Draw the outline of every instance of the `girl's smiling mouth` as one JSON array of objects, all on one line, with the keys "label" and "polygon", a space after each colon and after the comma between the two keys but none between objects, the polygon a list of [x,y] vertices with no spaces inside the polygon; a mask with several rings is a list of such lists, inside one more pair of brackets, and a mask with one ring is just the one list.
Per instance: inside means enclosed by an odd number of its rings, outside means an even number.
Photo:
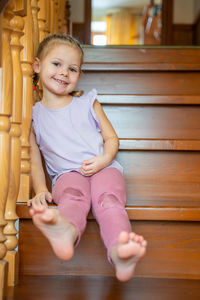
[{"label": "girl's smiling mouth", "polygon": [[55,78],[53,78],[54,80],[60,84],[65,85],[69,84],[68,83],[68,82]]}]

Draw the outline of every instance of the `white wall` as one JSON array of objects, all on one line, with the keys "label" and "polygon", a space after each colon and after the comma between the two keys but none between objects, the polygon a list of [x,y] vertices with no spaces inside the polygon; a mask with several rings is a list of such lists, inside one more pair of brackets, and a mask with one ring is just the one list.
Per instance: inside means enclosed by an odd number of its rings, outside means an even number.
[{"label": "white wall", "polygon": [[196,20],[200,13],[200,0],[195,0],[194,11],[195,9],[195,20]]},{"label": "white wall", "polygon": [[[173,23],[176,24],[193,24],[196,20],[196,19],[200,12],[200,0],[174,0],[174,8]],[[84,21],[84,0],[70,0],[71,10],[71,18],[72,22],[79,23],[83,23]]]},{"label": "white wall", "polygon": [[198,15],[200,11],[200,0],[174,0],[174,8],[173,23],[176,24],[192,24],[195,22]]},{"label": "white wall", "polygon": [[71,10],[71,14],[70,19],[71,19],[73,23],[84,23],[84,5],[85,1],[83,0],[70,0]]}]

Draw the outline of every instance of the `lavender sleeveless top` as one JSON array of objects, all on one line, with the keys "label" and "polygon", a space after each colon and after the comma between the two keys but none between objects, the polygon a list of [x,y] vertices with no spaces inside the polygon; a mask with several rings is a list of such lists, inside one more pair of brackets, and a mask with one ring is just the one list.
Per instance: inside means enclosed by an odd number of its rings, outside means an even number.
[{"label": "lavender sleeveless top", "polygon": [[[44,158],[48,174],[50,175],[53,184],[60,175],[67,172],[74,171],[79,172],[82,162],[95,156],[103,155],[104,149],[104,143],[100,131],[101,131],[99,122],[96,114],[93,108],[93,104],[97,96],[97,92],[94,88],[88,94],[77,97],[73,97],[71,103],[64,107],[59,109],[49,109],[45,107],[39,102],[34,105],[32,118],[33,120],[33,126],[36,136],[36,141]],[[115,160],[107,167],[114,167],[123,173],[123,167],[116,161]]]}]

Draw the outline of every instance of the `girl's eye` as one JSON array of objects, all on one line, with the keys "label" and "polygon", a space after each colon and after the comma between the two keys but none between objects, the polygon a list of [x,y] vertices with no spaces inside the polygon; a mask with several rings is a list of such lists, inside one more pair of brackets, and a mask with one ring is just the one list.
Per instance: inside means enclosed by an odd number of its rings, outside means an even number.
[{"label": "girl's eye", "polygon": [[53,66],[54,64],[56,67],[60,66],[60,63],[58,62],[53,62]]},{"label": "girl's eye", "polygon": [[70,68],[68,69],[72,72],[76,72],[78,71],[74,68]]}]

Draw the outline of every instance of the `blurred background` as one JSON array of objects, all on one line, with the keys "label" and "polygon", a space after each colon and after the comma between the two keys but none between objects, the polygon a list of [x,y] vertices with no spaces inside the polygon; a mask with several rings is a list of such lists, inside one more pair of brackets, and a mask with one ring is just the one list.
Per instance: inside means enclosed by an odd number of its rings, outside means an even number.
[{"label": "blurred background", "polygon": [[71,12],[70,20],[71,24],[71,31],[73,35],[79,39],[82,43],[96,45],[178,45],[183,46],[200,45],[200,0],[111,0],[70,0]]}]

